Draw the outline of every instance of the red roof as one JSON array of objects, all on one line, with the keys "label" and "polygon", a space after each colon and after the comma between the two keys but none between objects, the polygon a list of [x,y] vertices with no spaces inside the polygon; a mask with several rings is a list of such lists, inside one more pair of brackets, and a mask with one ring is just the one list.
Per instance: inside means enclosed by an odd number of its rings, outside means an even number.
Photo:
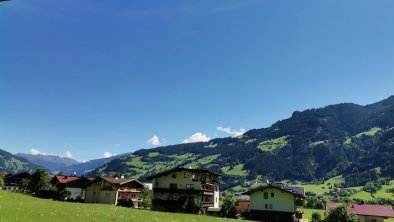
[{"label": "red roof", "polygon": [[79,177],[73,176],[55,176],[59,183],[67,183],[80,179]]},{"label": "red roof", "polygon": [[[73,176],[55,176],[55,177],[58,181],[59,183],[64,184],[68,183],[82,179],[81,177]],[[91,181],[95,179],[96,178],[83,178]]]},{"label": "red roof", "polygon": [[[389,218],[393,218],[394,216],[394,212],[391,206],[387,205],[382,205],[356,204],[349,204],[347,208],[354,214],[356,215],[375,216]],[[326,211],[328,211],[337,206],[341,204],[342,203],[332,202],[328,202],[326,205]]]}]

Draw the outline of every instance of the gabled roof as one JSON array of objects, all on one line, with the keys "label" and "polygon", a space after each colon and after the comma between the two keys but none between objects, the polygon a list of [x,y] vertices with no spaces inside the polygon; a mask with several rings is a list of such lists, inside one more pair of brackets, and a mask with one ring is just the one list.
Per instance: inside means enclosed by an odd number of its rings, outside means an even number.
[{"label": "gabled roof", "polygon": [[132,181],[135,179],[125,178],[120,178],[114,177],[116,178],[108,177],[100,177],[104,180],[111,184],[117,184],[121,185]]},{"label": "gabled roof", "polygon": [[211,171],[204,169],[193,169],[187,168],[180,167],[172,169],[156,174],[146,178],[149,180],[153,180],[151,179],[155,178],[168,175],[175,172],[183,171],[187,171],[193,173],[203,173],[212,174],[216,176],[220,176],[220,174],[215,173]]},{"label": "gabled roof", "polygon": [[305,198],[304,191],[305,190],[301,187],[291,187],[281,186],[277,186],[273,184],[266,184],[268,185],[258,187],[254,189],[252,189],[246,192],[242,193],[244,195],[250,195],[253,193],[266,190],[267,189],[275,189],[279,190],[283,192],[286,192],[300,198]]},{"label": "gabled roof", "polygon": [[[353,214],[358,215],[371,216],[375,216],[387,218],[392,218],[394,217],[394,213],[392,207],[389,205],[380,205],[360,204],[349,204],[347,207]],[[341,204],[342,203],[334,202],[327,202],[326,205],[326,211],[330,211],[333,208]]]},{"label": "gabled roof", "polygon": [[74,181],[78,180],[81,178],[74,176],[55,176],[53,179],[53,181],[55,181],[59,183],[64,184]]},{"label": "gabled roof", "polygon": [[135,182],[141,184],[144,188],[145,186],[146,185],[137,180],[129,178],[120,178],[114,177],[116,178],[108,177],[95,177],[94,180],[89,183],[85,185],[85,187],[93,183],[103,180],[111,184],[118,185],[123,185],[130,182]]},{"label": "gabled roof", "polygon": [[91,181],[95,179],[96,178],[90,178],[74,176],[55,176],[52,180],[52,181],[56,181],[61,184],[65,184],[73,182],[78,180],[82,180]]}]

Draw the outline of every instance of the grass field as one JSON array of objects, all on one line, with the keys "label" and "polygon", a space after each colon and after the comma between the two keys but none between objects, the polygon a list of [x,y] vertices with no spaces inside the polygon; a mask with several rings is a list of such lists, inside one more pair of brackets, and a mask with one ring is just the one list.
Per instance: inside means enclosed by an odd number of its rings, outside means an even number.
[{"label": "grass field", "polygon": [[316,212],[320,214],[322,216],[322,220],[324,218],[325,214],[325,210],[311,209],[302,209],[304,212],[304,216],[302,217],[307,218],[308,218],[308,221],[311,221],[312,219],[312,213]]},{"label": "grass field", "polygon": [[194,222],[215,222],[236,221],[238,220],[220,218],[202,215],[180,214],[159,212],[118,207],[111,205],[96,204],[74,203],[62,202],[36,198],[24,194],[8,192],[9,191],[0,191],[0,222],[12,222],[16,221],[27,222],[44,222],[48,221],[71,222],[102,221],[121,222],[125,221],[158,222],[185,222],[189,221]]},{"label": "grass field", "polygon": [[[329,187],[335,185],[333,184],[337,184],[344,183],[344,178],[343,180],[342,176],[336,176],[338,177],[334,177],[326,181],[322,184],[304,184],[297,182],[299,183],[291,184],[291,185],[304,187],[305,191],[308,192],[312,192],[317,194],[318,195],[322,195],[326,192],[329,191]],[[283,182],[288,182],[286,181],[285,181]]]}]

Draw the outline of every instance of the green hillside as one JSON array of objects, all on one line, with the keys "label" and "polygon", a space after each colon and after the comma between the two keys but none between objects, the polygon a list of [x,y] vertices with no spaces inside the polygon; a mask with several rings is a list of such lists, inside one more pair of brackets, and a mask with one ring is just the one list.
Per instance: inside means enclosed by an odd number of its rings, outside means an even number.
[{"label": "green hillside", "polygon": [[156,222],[182,222],[186,221],[205,222],[237,221],[238,220],[227,219],[200,215],[184,214],[168,213],[134,209],[119,207],[111,205],[97,204],[73,203],[56,201],[36,198],[23,194],[4,191],[0,191],[0,222],[20,221],[27,222],[44,222],[48,221],[53,222],[72,221],[77,222],[94,221],[98,222],[101,221],[105,222],[110,221],[116,222],[117,221],[133,221]]},{"label": "green hillside", "polygon": [[161,171],[176,167],[206,168],[222,174],[225,183],[224,188],[239,187],[248,187],[252,183],[258,183],[267,180],[283,180],[313,182],[320,182],[339,175],[343,175],[343,180],[350,186],[358,186],[380,177],[394,177],[394,114],[394,96],[385,100],[369,105],[364,106],[348,103],[327,106],[322,108],[306,110],[302,112],[295,111],[290,118],[279,121],[267,128],[251,130],[238,137],[220,138],[205,142],[173,145],[151,149],[143,149],[126,156],[113,160],[92,172],[91,175],[116,175],[121,174],[142,180],[151,175]]},{"label": "green hillside", "polygon": [[0,149],[0,172],[6,172],[13,173],[22,172],[27,171],[25,172],[30,172],[34,169],[38,168],[38,166],[30,163],[26,160],[22,158]]}]

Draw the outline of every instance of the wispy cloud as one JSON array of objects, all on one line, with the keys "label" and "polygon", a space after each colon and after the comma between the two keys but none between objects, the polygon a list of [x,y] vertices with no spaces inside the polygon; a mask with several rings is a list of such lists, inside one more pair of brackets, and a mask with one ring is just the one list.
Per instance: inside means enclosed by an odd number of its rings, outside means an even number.
[{"label": "wispy cloud", "polygon": [[35,148],[31,148],[29,151],[30,154],[33,155],[48,155],[44,152],[41,152],[41,151]]},{"label": "wispy cloud", "polygon": [[228,134],[232,136],[233,137],[239,136],[244,134],[246,131],[245,129],[241,128],[238,131],[234,129],[232,129],[229,127],[225,128],[227,127],[218,126],[220,127],[217,127],[217,130]]},{"label": "wispy cloud", "polygon": [[147,143],[153,145],[158,146],[156,145],[161,145],[161,144],[160,140],[158,136],[155,135],[153,136],[147,140]]},{"label": "wispy cloud", "polygon": [[183,143],[187,143],[202,142],[206,142],[210,140],[211,138],[205,134],[204,134],[200,132],[197,132],[195,133],[188,138],[184,140],[183,139]]},{"label": "wispy cloud", "polygon": [[106,151],[107,152],[104,152],[103,156],[104,158],[108,158],[113,156],[117,154],[114,154],[110,152]]},{"label": "wispy cloud", "polygon": [[64,154],[64,157],[68,158],[72,158],[73,156],[71,152],[67,150]]}]

